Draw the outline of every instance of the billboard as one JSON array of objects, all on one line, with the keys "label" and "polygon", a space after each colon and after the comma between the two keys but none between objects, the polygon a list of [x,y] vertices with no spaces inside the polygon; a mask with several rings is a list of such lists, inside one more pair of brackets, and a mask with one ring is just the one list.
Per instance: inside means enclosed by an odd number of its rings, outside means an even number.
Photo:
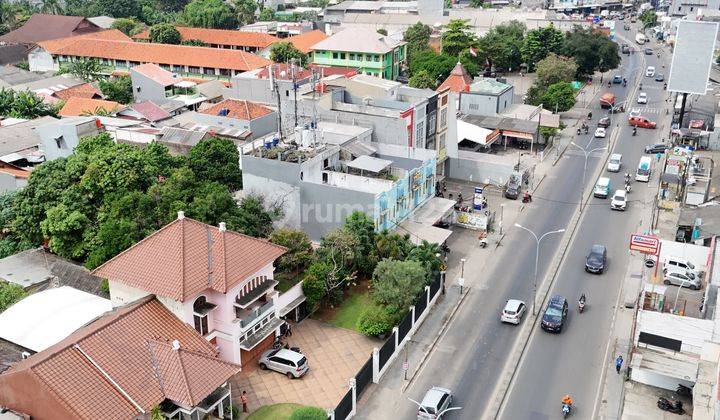
[{"label": "billboard", "polygon": [[681,19],[678,24],[676,39],[668,83],[667,90],[682,93],[688,93],[704,95],[706,91],[715,48],[716,36],[718,29],[718,23],[714,22],[686,21]]},{"label": "billboard", "polygon": [[660,246],[660,241],[657,237],[653,236],[646,235],[632,234],[630,241],[630,250],[635,250],[645,254],[658,255]]}]

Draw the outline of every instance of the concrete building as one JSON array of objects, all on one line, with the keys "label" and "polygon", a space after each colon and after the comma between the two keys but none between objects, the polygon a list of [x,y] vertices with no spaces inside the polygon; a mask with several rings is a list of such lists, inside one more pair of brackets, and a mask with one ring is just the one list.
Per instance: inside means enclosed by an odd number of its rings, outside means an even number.
[{"label": "concrete building", "polygon": [[402,41],[397,41],[371,30],[363,29],[347,29],[339,32],[312,46],[312,63],[325,66],[357,68],[359,73],[375,76],[385,79],[396,80],[401,71],[407,63],[407,52],[406,43]]},{"label": "concrete building", "polygon": [[136,101],[152,101],[159,105],[171,101],[181,102],[182,106],[191,109],[197,109],[200,104],[208,99],[208,98],[198,92],[197,83],[191,81],[183,80],[179,75],[152,63],[147,63],[130,68],[130,72],[133,88],[133,95]]},{"label": "concrete building", "polygon": [[305,231],[313,240],[318,240],[328,231],[341,225],[353,211],[362,211],[372,219],[377,231],[394,229],[416,209],[434,196],[436,177],[436,151],[370,142],[372,129],[320,121],[316,130],[302,128],[280,141],[276,136],[258,140],[242,147],[241,163],[244,189],[249,192],[262,194],[271,202],[281,200],[285,214],[282,225]]},{"label": "concrete building", "polygon": [[103,127],[95,117],[71,117],[49,122],[35,127],[35,131],[40,140],[45,156],[46,160],[52,160],[63,157],[67,157],[73,154],[82,137],[87,137],[94,136],[104,131]]},{"label": "concrete building", "polygon": [[277,131],[277,113],[276,111],[261,104],[251,102],[232,99],[226,99],[204,110],[200,111],[196,114],[195,119],[199,123],[222,128],[228,128],[250,132],[249,138],[254,139],[265,135],[272,132]]},{"label": "concrete building", "polygon": [[720,0],[672,0],[670,7],[668,9],[668,14],[671,16],[680,17],[689,15],[693,16],[697,15],[700,10],[705,10],[716,11],[720,10]]},{"label": "concrete building", "polygon": [[[190,40],[195,40],[204,42],[209,48],[216,48],[238,50],[252,53],[256,53],[279,41],[279,38],[265,33],[249,32],[234,30],[203,28],[176,26],[176,28],[180,34],[183,41]],[[132,36],[134,40],[142,42],[151,42],[150,37],[150,28]]]},{"label": "concrete building", "polygon": [[469,91],[459,92],[459,111],[464,114],[470,115],[489,116],[494,116],[503,113],[507,108],[513,104],[514,92],[514,86],[492,79],[483,79],[470,84]]}]

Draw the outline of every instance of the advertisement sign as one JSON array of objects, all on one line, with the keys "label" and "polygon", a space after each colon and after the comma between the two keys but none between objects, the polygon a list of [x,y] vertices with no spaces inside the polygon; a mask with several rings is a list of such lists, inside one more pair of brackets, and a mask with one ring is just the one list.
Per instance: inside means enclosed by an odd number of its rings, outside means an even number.
[{"label": "advertisement sign", "polygon": [[634,250],[646,254],[657,255],[659,251],[660,245],[660,241],[658,237],[646,235],[632,234],[630,241],[630,250]]}]

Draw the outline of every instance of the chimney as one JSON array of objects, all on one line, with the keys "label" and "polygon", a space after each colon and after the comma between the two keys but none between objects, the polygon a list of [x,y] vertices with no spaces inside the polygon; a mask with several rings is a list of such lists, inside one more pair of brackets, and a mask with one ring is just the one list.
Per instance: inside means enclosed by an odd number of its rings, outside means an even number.
[{"label": "chimney", "polygon": [[222,232],[226,231],[226,223],[224,222],[220,222],[219,225],[219,230]]},{"label": "chimney", "polygon": [[180,349],[180,342],[177,340],[173,340],[172,345],[173,350],[176,351]]},{"label": "chimney", "polygon": [[177,212],[178,216],[178,220],[181,220],[185,218],[184,211],[179,211]]}]

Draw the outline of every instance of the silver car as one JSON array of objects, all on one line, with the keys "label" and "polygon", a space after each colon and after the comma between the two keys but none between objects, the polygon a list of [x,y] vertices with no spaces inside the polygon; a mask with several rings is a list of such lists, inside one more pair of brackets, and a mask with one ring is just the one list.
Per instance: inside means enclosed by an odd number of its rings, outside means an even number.
[{"label": "silver car", "polygon": [[448,408],[452,402],[452,392],[448,389],[435,386],[428,390],[423,399],[418,410],[417,417],[418,420],[427,420],[431,419],[436,420],[442,418],[437,416]]},{"label": "silver car", "polygon": [[302,354],[288,349],[280,348],[282,349],[272,349],[264,352],[261,356],[258,362],[260,368],[264,370],[269,369],[285,374],[289,379],[298,378],[304,375],[309,369],[306,357]]},{"label": "silver car", "polygon": [[663,270],[664,278],[663,283],[666,285],[677,285],[681,287],[687,287],[694,290],[699,290],[701,287],[701,283],[700,279],[696,277],[693,273],[685,270]]}]

